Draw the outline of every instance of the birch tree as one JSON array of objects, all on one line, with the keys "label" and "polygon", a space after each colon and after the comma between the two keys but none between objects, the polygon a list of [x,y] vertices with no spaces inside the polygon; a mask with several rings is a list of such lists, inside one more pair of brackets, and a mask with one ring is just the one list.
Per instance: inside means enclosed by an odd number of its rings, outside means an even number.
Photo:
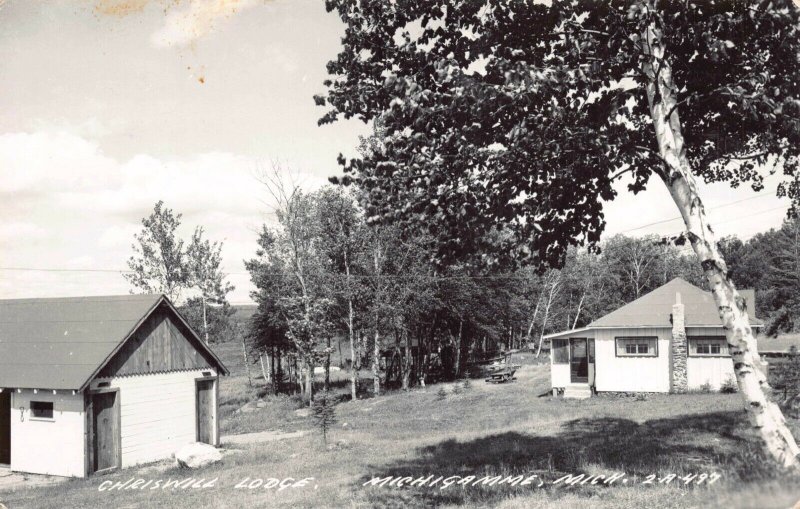
[{"label": "birch tree", "polygon": [[311,194],[303,192],[300,188],[285,180],[278,167],[263,175],[264,182],[275,202],[275,212],[279,227],[272,229],[264,227],[259,238],[260,248],[255,259],[248,262],[248,269],[252,274],[272,272],[272,276],[283,278],[283,293],[277,300],[277,306],[286,328],[286,334],[293,344],[300,363],[304,399],[310,405],[313,398],[313,382],[315,362],[320,354],[330,355],[330,344],[324,352],[319,352],[320,341],[330,338],[331,326],[328,313],[332,303],[327,292],[320,243],[320,237],[316,198]]},{"label": "birch tree", "polygon": [[356,315],[360,307],[357,301],[359,293],[363,293],[357,276],[363,274],[358,265],[363,259],[363,253],[366,248],[366,229],[354,198],[340,189],[328,187],[321,190],[318,196],[318,218],[323,249],[329,265],[327,270],[332,273],[331,290],[335,299],[341,301],[344,314],[339,321],[344,323],[349,344],[351,363],[351,400],[357,399],[361,349],[356,337],[358,324],[362,320]]},{"label": "birch tree", "polygon": [[208,305],[223,306],[227,304],[226,295],[234,290],[234,286],[227,281],[221,267],[222,261],[221,251],[223,246],[221,242],[212,242],[204,237],[204,231],[203,227],[196,227],[186,251],[185,258],[187,265],[187,286],[197,290],[201,304],[203,331],[205,342],[209,344],[209,330]]},{"label": "birch tree", "polygon": [[[366,157],[343,161],[343,183],[355,182],[370,198],[367,215],[382,221],[424,226],[438,233],[440,259],[468,257],[490,265],[529,259],[543,267],[562,265],[568,246],[584,244],[595,250],[604,229],[603,202],[615,198],[622,182],[633,193],[660,182],[683,218],[684,232],[676,241],[689,243],[699,260],[726,332],[738,385],[750,418],[767,451],[783,466],[797,466],[798,447],[770,393],[743,301],[729,277],[705,211],[697,180],[748,183],[760,191],[765,173],[783,173],[777,196],[790,198],[789,213],[794,215],[800,202],[800,130],[798,9],[789,0],[765,1],[749,0],[686,3],[678,0],[552,1],[549,5],[527,2],[329,0],[325,5],[347,25],[342,51],[328,66],[327,92],[315,99],[329,108],[319,122],[355,117],[368,121],[379,117],[390,141]],[[509,234],[487,246],[488,232],[501,228]]]},{"label": "birch tree", "polygon": [[136,243],[132,246],[135,254],[129,258],[127,263],[131,271],[122,275],[130,284],[147,293],[163,293],[177,304],[189,283],[189,273],[185,255],[184,241],[175,234],[181,223],[182,216],[165,207],[163,201],[157,201],[152,212],[148,217],[142,219],[142,231],[135,235]]}]

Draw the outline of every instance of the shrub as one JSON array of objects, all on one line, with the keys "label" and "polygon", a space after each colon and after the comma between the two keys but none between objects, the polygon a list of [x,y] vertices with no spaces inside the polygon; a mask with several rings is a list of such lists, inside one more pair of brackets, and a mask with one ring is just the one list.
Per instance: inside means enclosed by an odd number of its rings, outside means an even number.
[{"label": "shrub", "polygon": [[720,388],[720,393],[734,393],[738,392],[738,386],[735,377],[729,376],[722,384]]},{"label": "shrub", "polygon": [[796,409],[791,407],[796,407],[796,402],[800,393],[800,355],[795,354],[782,361],[776,362],[770,367],[770,382],[774,390],[776,396],[785,410],[789,410],[791,415],[796,415]]},{"label": "shrub", "polygon": [[443,400],[447,397],[447,393],[444,387],[442,386],[437,393],[437,400]]},{"label": "shrub", "polygon": [[705,393],[711,393],[712,391],[712,387],[709,381],[707,381],[699,387],[698,392]]},{"label": "shrub", "polygon": [[462,386],[457,383],[455,384],[454,384],[452,389],[452,393],[456,395],[460,394],[462,391]]},{"label": "shrub", "polygon": [[463,383],[463,387],[465,390],[469,390],[472,387],[470,379],[466,379]]}]

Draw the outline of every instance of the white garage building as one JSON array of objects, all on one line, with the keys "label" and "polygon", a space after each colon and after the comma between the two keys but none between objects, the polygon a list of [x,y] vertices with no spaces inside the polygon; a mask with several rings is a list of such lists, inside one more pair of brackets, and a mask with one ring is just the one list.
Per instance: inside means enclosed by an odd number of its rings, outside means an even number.
[{"label": "white garage building", "polygon": [[169,457],[183,444],[198,441],[218,445],[218,375],[229,373],[219,359],[190,327],[164,295],[127,295],[125,296],[12,300],[0,300],[0,462],[19,472],[81,477]]}]

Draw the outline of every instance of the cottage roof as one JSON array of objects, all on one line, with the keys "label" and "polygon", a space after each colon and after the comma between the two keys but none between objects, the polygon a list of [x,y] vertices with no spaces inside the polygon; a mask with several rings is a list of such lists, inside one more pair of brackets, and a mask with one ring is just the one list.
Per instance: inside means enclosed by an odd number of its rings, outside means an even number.
[{"label": "cottage roof", "polygon": [[[186,322],[164,295],[134,295],[63,298],[0,300],[0,387],[82,390],[150,315],[154,310],[164,304],[181,322]],[[196,348],[208,352],[223,373],[228,372],[219,359],[187,325]]]},{"label": "cottage roof", "polygon": [[[720,326],[720,319],[714,299],[711,293],[689,283],[681,278],[676,278],[662,286],[602,317],[590,323],[588,328],[607,327],[672,327],[670,319],[673,305],[676,301],[676,294],[680,294],[680,298],[685,310],[685,327],[699,327]],[[764,323],[755,317],[755,299],[753,290],[738,290],[745,300],[751,325],[760,327]]]}]

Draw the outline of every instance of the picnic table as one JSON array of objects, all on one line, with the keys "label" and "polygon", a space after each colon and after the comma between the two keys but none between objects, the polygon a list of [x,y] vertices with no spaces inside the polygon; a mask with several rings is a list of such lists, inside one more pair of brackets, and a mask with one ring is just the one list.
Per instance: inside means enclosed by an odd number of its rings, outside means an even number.
[{"label": "picnic table", "polygon": [[484,380],[488,383],[503,383],[512,381],[516,379],[514,376],[516,370],[522,366],[516,365],[512,366],[504,365],[505,366],[500,366],[489,374],[489,377]]}]

